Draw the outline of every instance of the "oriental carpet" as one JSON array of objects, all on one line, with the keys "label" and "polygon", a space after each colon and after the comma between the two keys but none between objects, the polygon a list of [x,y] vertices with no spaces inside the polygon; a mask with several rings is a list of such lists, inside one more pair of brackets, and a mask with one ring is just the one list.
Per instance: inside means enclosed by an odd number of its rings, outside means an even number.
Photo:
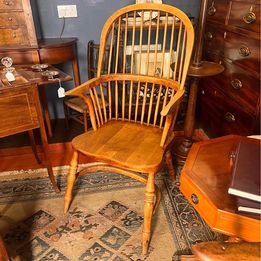
[{"label": "oriental carpet", "polygon": [[63,215],[63,198],[66,185],[66,177],[68,166],[54,167],[57,182],[61,189],[61,193],[55,193],[52,189],[45,169],[1,172],[0,177],[0,231],[12,260],[29,260],[46,261],[57,260],[61,261],[92,260],[110,260],[115,261],[128,260],[132,261],[151,260],[179,260],[180,254],[191,254],[191,245],[201,241],[222,240],[222,236],[211,231],[207,225],[179,191],[179,182],[170,180],[164,170],[157,175],[156,182],[162,193],[161,203],[153,219],[153,230],[149,253],[146,257],[141,255],[141,235],[143,220],[144,185],[130,178],[113,173],[93,173],[79,177],[75,185],[74,198],[68,213]]}]

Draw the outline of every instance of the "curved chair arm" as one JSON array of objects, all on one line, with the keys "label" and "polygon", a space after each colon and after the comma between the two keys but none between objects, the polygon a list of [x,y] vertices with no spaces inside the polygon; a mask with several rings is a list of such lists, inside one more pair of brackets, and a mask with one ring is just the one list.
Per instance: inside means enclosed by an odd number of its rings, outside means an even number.
[{"label": "curved chair arm", "polygon": [[175,106],[177,103],[182,97],[184,93],[184,90],[178,90],[176,93],[171,99],[166,106],[162,109],[161,114],[163,116],[165,116],[169,114],[173,114],[175,111]]}]

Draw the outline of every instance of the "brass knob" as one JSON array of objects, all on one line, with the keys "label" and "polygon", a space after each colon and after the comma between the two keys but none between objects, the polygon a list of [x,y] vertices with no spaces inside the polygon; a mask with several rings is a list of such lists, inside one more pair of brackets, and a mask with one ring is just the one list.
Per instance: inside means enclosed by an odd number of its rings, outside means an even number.
[{"label": "brass knob", "polygon": [[12,17],[8,17],[8,20],[11,21],[14,19]]},{"label": "brass knob", "polygon": [[213,39],[213,36],[211,32],[207,32],[205,35],[205,37],[207,40],[210,39],[208,40]]},{"label": "brass knob", "polygon": [[9,1],[5,1],[5,3],[4,1],[5,5],[9,6],[10,4],[11,6],[11,2]]},{"label": "brass knob", "polygon": [[201,93],[203,95],[205,95],[205,92],[202,88]]},{"label": "brass knob", "polygon": [[228,122],[235,122],[236,121],[235,117],[232,113],[228,112],[225,114],[225,120]]},{"label": "brass knob", "polygon": [[236,90],[238,90],[242,88],[242,82],[238,79],[233,79],[231,82],[231,86]]},{"label": "brass knob", "polygon": [[12,36],[13,34],[13,38],[16,38],[16,32],[13,32]]},{"label": "brass knob", "polygon": [[250,49],[246,46],[244,45],[242,45],[239,49],[238,51],[239,53],[242,57],[246,57],[250,55],[251,53]]},{"label": "brass knob", "polygon": [[251,12],[247,13],[247,14],[243,16],[243,20],[246,24],[250,24],[255,22],[256,20],[256,16],[254,12]]},{"label": "brass knob", "polygon": [[212,3],[212,6],[208,8],[208,12],[207,10],[208,15],[213,16],[216,12],[216,8],[214,7],[214,3]]},{"label": "brass knob", "polygon": [[199,202],[199,200],[196,194],[193,193],[191,196],[191,199],[194,204],[198,204]]}]

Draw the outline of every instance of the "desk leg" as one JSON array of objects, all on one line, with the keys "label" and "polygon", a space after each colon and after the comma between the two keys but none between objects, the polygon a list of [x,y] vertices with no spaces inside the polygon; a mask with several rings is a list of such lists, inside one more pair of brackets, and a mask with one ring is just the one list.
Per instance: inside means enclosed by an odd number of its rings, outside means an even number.
[{"label": "desk leg", "polygon": [[72,61],[72,67],[74,76],[74,80],[75,86],[79,86],[80,85],[80,81],[79,72],[78,62],[76,58],[76,56]]},{"label": "desk leg", "polygon": [[38,86],[38,87],[40,94],[41,100],[44,116],[47,129],[48,135],[50,137],[54,136],[53,135],[51,123],[50,116],[48,108],[47,98],[46,97],[45,86]]},{"label": "desk leg", "polygon": [[33,130],[29,130],[28,133],[32,149],[33,152],[35,156],[37,163],[40,164],[41,162],[41,160],[39,159],[36,147],[36,144],[33,132]]}]

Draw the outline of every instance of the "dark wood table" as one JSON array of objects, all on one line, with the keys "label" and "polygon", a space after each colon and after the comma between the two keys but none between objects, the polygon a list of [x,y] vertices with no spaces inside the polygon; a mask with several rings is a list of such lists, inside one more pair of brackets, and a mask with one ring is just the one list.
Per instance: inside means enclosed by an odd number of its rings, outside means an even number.
[{"label": "dark wood table", "polygon": [[53,66],[49,65],[45,70],[54,71],[59,74],[52,79],[50,79],[42,75],[42,71],[37,71],[39,70],[32,69],[32,65],[15,65],[15,71],[14,73],[16,77],[16,81],[12,82],[8,82],[5,76],[5,72],[0,67],[0,80],[3,86],[11,87],[12,86],[17,86],[22,85],[26,83],[33,83],[37,84],[41,100],[44,116],[49,137],[52,137],[52,129],[50,117],[45,89],[53,87],[52,83],[58,83],[59,81],[63,82],[72,80],[72,77],[58,69]]},{"label": "dark wood table", "polygon": [[229,135],[207,141],[194,143],[189,153],[181,174],[180,183],[180,187],[181,191],[211,228],[216,231],[231,236],[238,237],[243,240],[251,242],[261,242],[261,223],[258,215],[252,215],[237,212],[236,199],[234,196],[228,194],[228,189],[231,181],[232,173],[229,154],[234,151],[239,141],[246,139],[250,142],[256,143],[260,143],[260,140],[252,139],[240,136]]}]

